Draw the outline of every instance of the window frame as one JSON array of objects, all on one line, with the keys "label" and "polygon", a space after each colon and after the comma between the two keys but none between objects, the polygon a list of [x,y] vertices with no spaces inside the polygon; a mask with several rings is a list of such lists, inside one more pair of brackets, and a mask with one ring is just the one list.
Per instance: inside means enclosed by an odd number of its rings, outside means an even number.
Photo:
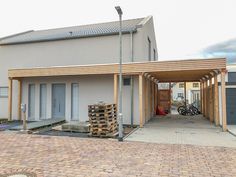
[{"label": "window frame", "polygon": [[[194,88],[199,88],[199,84],[200,83],[194,82],[192,86]],[[197,84],[197,86],[194,85]]]}]

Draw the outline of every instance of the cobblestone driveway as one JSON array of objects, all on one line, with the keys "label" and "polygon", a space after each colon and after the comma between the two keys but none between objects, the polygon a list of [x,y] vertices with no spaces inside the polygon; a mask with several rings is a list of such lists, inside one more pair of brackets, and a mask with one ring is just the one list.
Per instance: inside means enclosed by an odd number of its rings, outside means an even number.
[{"label": "cobblestone driveway", "polygon": [[22,135],[2,132],[0,135],[0,176],[4,173],[19,171],[35,172],[38,176],[55,177],[73,177],[86,176],[90,177],[95,176],[117,176],[124,177],[143,176],[147,177],[158,176],[162,176],[205,177],[231,177],[236,176],[236,149],[232,148],[195,146],[189,145],[174,145],[134,142],[124,142],[120,143],[114,140],[98,139],[91,139],[67,137],[40,136],[36,135]]}]

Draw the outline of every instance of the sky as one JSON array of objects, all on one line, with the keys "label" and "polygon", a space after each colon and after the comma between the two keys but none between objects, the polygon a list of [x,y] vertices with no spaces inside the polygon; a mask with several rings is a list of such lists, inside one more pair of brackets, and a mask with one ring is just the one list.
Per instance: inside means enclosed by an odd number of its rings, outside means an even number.
[{"label": "sky", "polygon": [[[137,18],[152,15],[154,19],[155,31],[159,55],[159,60],[165,60],[186,58],[226,56],[230,53],[230,62],[236,61],[236,53],[233,46],[236,48],[236,25],[235,21],[236,13],[236,0],[82,0],[0,0],[0,37],[1,37],[29,30],[36,30],[79,25],[103,22],[114,21],[118,20],[118,16],[114,8],[115,5],[120,5],[123,11],[123,19]],[[227,45],[230,41],[231,49],[229,52]],[[227,48],[226,53],[224,48]]]}]

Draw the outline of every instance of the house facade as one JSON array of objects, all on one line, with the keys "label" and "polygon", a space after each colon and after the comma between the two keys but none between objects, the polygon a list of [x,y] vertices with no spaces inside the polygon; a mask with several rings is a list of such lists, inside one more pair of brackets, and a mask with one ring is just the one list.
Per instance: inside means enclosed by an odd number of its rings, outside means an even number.
[{"label": "house facade", "polygon": [[[99,102],[114,103],[113,95],[114,85],[113,83],[114,79],[113,75],[87,75],[71,76],[39,77],[24,78],[20,79],[20,85],[13,81],[9,84],[8,70],[13,69],[36,68],[50,67],[57,68],[65,66],[93,65],[119,63],[119,22],[109,22],[105,23],[88,25],[46,30],[36,31],[29,31],[0,39],[0,105],[1,109],[0,114],[1,118],[9,117],[9,92],[9,85],[13,85],[12,92],[12,98],[13,100],[10,117],[15,120],[20,119],[21,115],[19,112],[19,102],[27,104],[27,116],[28,120],[36,121],[54,118],[64,118],[68,121],[88,121],[87,108],[88,104],[94,104]],[[127,63],[132,62],[156,61],[158,57],[155,34],[154,29],[153,18],[149,15],[148,17],[123,21],[123,62]],[[138,76],[134,77],[126,74],[123,81],[124,124],[139,124],[138,97]],[[18,93],[19,87],[23,88]],[[21,96],[21,100],[19,100],[19,93]]]}]

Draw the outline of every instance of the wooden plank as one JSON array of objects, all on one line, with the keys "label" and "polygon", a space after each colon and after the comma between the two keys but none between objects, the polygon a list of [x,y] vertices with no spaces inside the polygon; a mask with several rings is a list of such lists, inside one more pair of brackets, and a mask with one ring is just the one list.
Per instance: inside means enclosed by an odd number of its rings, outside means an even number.
[{"label": "wooden plank", "polygon": [[219,97],[218,82],[217,75],[215,75],[214,78],[214,111],[215,125],[218,126],[219,126]]},{"label": "wooden plank", "polygon": [[18,108],[18,119],[21,120],[22,118],[21,113],[21,109],[22,95],[22,81],[20,80],[18,80],[18,106],[17,104]]},{"label": "wooden plank", "polygon": [[118,102],[118,75],[116,74],[114,74],[114,102],[117,106]]},{"label": "wooden plank", "polygon": [[212,82],[212,78],[210,78],[209,81],[209,116],[210,122],[213,122],[214,120],[214,118],[213,115],[214,117],[213,112],[213,95]]},{"label": "wooden plank", "polygon": [[143,83],[144,85],[143,81],[143,77],[140,73],[139,78],[139,112],[140,116],[139,114],[140,118],[140,127],[143,127],[143,123],[144,125],[143,120],[143,109],[144,111],[143,104]]},{"label": "wooden plank", "polygon": [[9,78],[8,81],[8,120],[11,121],[12,119],[12,86],[13,82],[11,78]]},{"label": "wooden plank", "polygon": [[227,131],[227,121],[226,106],[226,98],[225,83],[225,70],[222,70],[221,73],[221,92],[222,102],[221,107],[222,105],[222,127],[223,131]]},{"label": "wooden plank", "polygon": [[[176,78],[181,78],[179,75],[183,76],[188,76],[187,78],[191,78],[185,73],[188,71],[193,72],[191,71],[196,71],[193,76],[197,74],[203,76],[211,71],[216,69],[218,70],[226,68],[226,59],[222,58],[217,58],[215,59],[189,60],[164,61],[140,62],[128,63],[124,63],[122,67],[123,73],[128,73],[132,74],[132,73],[155,72],[166,72],[173,73]],[[9,69],[8,76],[13,78],[26,77],[50,76],[82,75],[105,74],[119,74],[119,64],[117,63],[115,64],[101,64],[91,65],[69,66],[54,67],[40,68],[14,69]],[[177,70],[178,76],[175,73]],[[200,78],[195,79],[201,79]]]}]

